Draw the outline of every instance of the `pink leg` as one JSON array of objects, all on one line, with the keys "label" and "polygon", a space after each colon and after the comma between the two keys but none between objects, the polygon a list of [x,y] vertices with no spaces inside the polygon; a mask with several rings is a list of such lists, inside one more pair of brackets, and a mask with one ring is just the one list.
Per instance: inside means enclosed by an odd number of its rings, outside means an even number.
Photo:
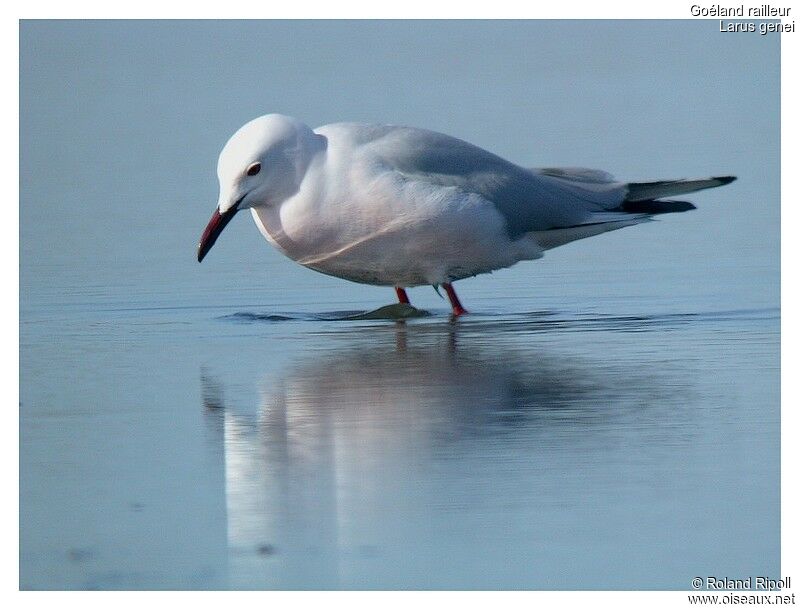
[{"label": "pink leg", "polygon": [[462,305],[451,283],[442,283],[443,286],[447,294],[451,304],[454,316],[460,316],[469,312],[465,309]]},{"label": "pink leg", "polygon": [[400,287],[394,287],[400,304],[410,304],[410,302],[406,292],[404,288]]}]

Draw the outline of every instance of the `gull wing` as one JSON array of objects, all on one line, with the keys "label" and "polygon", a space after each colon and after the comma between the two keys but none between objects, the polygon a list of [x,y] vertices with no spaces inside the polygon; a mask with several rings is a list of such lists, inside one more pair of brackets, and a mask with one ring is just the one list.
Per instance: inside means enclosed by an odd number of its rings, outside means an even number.
[{"label": "gull wing", "polygon": [[492,153],[456,138],[434,132],[412,128],[386,126],[377,137],[367,144],[371,154],[377,154],[384,163],[410,180],[417,180],[478,194],[501,213],[505,220],[509,236],[515,238],[526,233],[573,226],[590,222],[592,213],[605,211],[618,207],[625,198],[625,185],[620,183],[583,183],[543,174],[518,166]]},{"label": "gull wing", "polygon": [[668,197],[728,184],[734,176],[627,183],[616,180],[607,172],[584,168],[523,168],[481,148],[459,139],[440,133],[410,127],[349,124],[348,128],[356,141],[373,155],[377,155],[386,165],[410,180],[417,180],[478,194],[504,216],[509,237],[516,238],[527,233],[535,233],[608,223],[608,230],[642,221],[650,215],[695,209],[691,203],[677,201],[655,201],[661,197]]}]

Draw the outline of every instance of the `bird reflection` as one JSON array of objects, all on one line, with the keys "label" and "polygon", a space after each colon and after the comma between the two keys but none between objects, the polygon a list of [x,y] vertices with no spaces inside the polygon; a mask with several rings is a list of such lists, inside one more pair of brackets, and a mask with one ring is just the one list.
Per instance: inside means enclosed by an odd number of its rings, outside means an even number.
[{"label": "bird reflection", "polygon": [[[641,409],[642,397],[656,393],[652,379],[637,380],[628,372],[625,384],[608,382],[621,376],[577,359],[506,346],[493,338],[461,340],[458,324],[441,333],[399,323],[390,333],[364,333],[332,338],[333,349],[309,354],[279,374],[269,373],[257,381],[261,400],[253,415],[239,405],[223,404],[227,510],[233,587],[297,588],[382,587],[424,579],[425,565],[446,560],[442,548],[426,545],[424,540],[436,540],[442,517],[490,491],[485,486],[510,487],[519,498],[539,491],[515,488],[514,460],[545,463],[564,446],[564,434],[580,443],[584,430],[627,411]],[[202,376],[206,406],[222,400],[221,384],[206,370]],[[511,472],[505,479],[494,478],[488,468]],[[258,554],[257,548],[271,548],[271,554]]]}]

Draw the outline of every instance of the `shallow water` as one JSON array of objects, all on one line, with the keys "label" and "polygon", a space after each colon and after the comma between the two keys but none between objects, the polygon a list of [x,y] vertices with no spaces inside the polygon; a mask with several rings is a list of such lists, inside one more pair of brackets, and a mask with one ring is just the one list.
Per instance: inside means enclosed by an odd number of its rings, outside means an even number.
[{"label": "shallow water", "polygon": [[29,587],[155,588],[557,588],[678,587],[698,572],[777,574],[778,568],[778,311],[770,309],[659,315],[589,315],[568,311],[473,315],[453,322],[444,311],[412,321],[332,321],[217,315],[213,312],[163,309],[115,312],[84,322],[60,321],[69,338],[47,348],[27,346],[26,370],[35,371],[34,361],[46,361],[48,370],[24,387],[22,411],[23,584]]},{"label": "shallow water", "polygon": [[[392,588],[686,589],[694,575],[779,577],[779,360],[777,39],[719,36],[713,23],[555,23],[347,24],[37,22],[22,25],[21,44],[20,586],[25,589]],[[411,302],[429,316],[392,305],[393,291],[347,283],[300,268],[268,248],[248,218],[234,220],[202,266],[193,261],[195,244],[216,200],[213,162],[229,132],[256,114],[277,108],[316,123],[337,119],[381,120],[426,126],[465,137],[523,164],[596,166],[633,178],[733,173],[741,177],[732,186],[692,196],[699,210],[566,246],[537,261],[456,284],[469,315],[455,321],[431,288],[410,289]],[[270,87],[254,88],[231,75],[231,69],[268,73]],[[350,66],[348,87],[337,87],[330,70]],[[510,72],[506,58],[519,57],[525,73]],[[504,100],[527,100],[495,111],[498,91]],[[646,87],[657,66],[658,95]],[[420,88],[402,88],[411,74]],[[470,95],[477,77],[487,86]],[[540,58],[530,40],[550,53]]]}]

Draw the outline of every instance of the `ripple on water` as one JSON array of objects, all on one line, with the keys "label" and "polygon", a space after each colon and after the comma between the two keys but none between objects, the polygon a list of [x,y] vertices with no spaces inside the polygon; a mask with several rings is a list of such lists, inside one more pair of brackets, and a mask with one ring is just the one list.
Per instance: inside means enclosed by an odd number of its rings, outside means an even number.
[{"label": "ripple on water", "polygon": [[753,321],[765,321],[779,319],[780,313],[779,308],[753,309],[722,311],[656,314],[650,315],[627,315],[583,314],[579,312],[559,311],[537,311],[514,314],[500,313],[473,313],[457,319],[445,312],[430,312],[405,304],[397,303],[368,311],[348,310],[314,313],[306,312],[281,312],[277,313],[239,312],[222,316],[218,319],[239,323],[271,323],[289,321],[320,322],[384,320],[389,321],[401,321],[419,318],[426,318],[433,323],[445,318],[476,330],[497,330],[514,328],[531,332],[571,331],[576,332],[633,332],[668,331],[694,324],[699,325]]},{"label": "ripple on water", "polygon": [[368,320],[403,320],[413,318],[427,317],[432,314],[424,310],[418,309],[408,304],[397,303],[368,311],[355,311],[351,310],[315,313],[282,313],[276,314],[268,313],[239,312],[223,316],[220,319],[243,323],[295,321],[327,321]]}]

